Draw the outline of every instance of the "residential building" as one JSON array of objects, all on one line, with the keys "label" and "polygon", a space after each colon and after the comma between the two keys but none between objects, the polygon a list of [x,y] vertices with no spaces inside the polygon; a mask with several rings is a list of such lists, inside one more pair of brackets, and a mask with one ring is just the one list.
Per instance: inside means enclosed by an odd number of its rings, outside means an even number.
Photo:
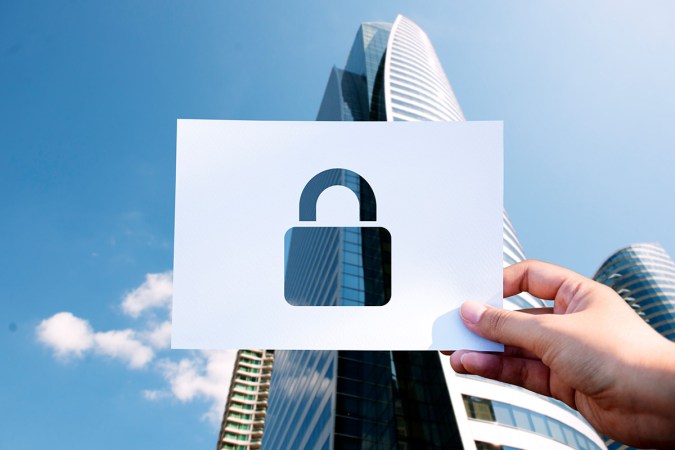
[{"label": "residential building", "polygon": [[272,369],[274,358],[274,352],[270,350],[239,350],[237,353],[227,401],[218,439],[217,450],[240,450],[257,449],[261,447],[262,436],[266,413]]}]

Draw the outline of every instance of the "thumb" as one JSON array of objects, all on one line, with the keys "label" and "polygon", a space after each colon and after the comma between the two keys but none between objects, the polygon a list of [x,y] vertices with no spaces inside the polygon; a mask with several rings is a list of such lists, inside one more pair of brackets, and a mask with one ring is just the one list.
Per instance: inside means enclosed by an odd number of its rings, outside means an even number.
[{"label": "thumb", "polygon": [[460,315],[466,327],[480,336],[490,340],[511,346],[519,347],[540,356],[537,350],[547,340],[541,324],[541,316],[524,312],[504,310],[472,301],[463,303],[460,310]]}]

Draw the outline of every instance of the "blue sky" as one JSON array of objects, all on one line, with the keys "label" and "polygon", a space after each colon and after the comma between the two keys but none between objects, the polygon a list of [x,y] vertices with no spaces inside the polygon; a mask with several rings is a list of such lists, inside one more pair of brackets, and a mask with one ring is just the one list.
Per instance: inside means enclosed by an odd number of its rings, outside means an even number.
[{"label": "blue sky", "polygon": [[217,434],[214,422],[225,394],[231,354],[166,350],[166,325],[171,288],[176,118],[284,120],[314,120],[332,64],[343,65],[360,21],[392,21],[399,12],[417,22],[429,35],[468,119],[505,121],[505,202],[527,254],[591,275],[611,252],[632,242],[657,241],[675,255],[675,176],[675,57],[675,6],[668,2],[609,1],[533,2],[464,1],[218,2],[69,2],[0,2],[0,317],[0,422],[0,448],[22,449],[45,445],[55,449],[123,448],[213,448]]}]

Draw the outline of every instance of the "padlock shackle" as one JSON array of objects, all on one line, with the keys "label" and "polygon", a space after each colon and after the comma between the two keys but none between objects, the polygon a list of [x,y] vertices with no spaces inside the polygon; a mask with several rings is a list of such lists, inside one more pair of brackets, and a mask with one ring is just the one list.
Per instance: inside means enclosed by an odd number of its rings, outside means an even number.
[{"label": "padlock shackle", "polygon": [[343,186],[348,188],[356,195],[360,205],[360,212],[359,216],[361,221],[376,221],[376,201],[373,189],[365,179],[358,174],[348,169],[335,168],[326,170],[314,176],[305,186],[300,197],[299,212],[300,221],[316,221],[317,201],[322,192],[328,188],[334,186]]}]

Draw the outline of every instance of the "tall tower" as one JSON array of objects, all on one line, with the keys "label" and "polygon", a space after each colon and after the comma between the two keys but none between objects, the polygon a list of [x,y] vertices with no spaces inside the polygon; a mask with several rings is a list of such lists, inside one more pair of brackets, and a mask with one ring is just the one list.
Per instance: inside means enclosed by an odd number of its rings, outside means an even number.
[{"label": "tall tower", "polygon": [[[438,352],[276,351],[263,444],[263,449],[434,449],[569,448],[600,449],[605,447],[591,427],[571,411],[532,393],[474,377],[464,377],[453,373],[446,359],[441,363]],[[465,120],[462,111],[428,37],[413,21],[399,15],[393,24],[375,22],[361,24],[344,69],[332,68],[317,120],[358,121],[404,121]],[[302,239],[291,236],[286,275],[298,291],[315,292],[309,304],[369,304],[371,295],[368,286],[378,286],[374,281],[387,269],[377,261],[378,241],[352,232],[311,236],[334,250],[321,255],[306,254]],[[504,214],[504,252],[506,265],[525,258],[508,216]],[[309,260],[316,262],[310,266],[327,268],[303,283],[292,271]],[[524,294],[507,300],[512,308],[544,306],[541,300]],[[345,173],[333,173],[341,184],[351,188],[364,200]]]},{"label": "tall tower", "polygon": [[393,25],[385,57],[384,72],[384,86],[386,115],[388,121],[465,121],[463,113],[432,45],[425,32],[409,19],[399,16]]},{"label": "tall tower", "polygon": [[238,350],[227,401],[217,445],[217,450],[224,449],[228,450],[257,449],[261,447],[274,354],[271,350]]},{"label": "tall tower", "polygon": [[[658,243],[638,243],[619,250],[612,255],[603,263],[594,276],[594,280],[606,284],[617,292],[635,311],[644,320],[662,335],[671,341],[675,341],[675,264],[666,251]],[[612,450],[627,449],[632,448],[606,437],[605,442],[608,448]]]},{"label": "tall tower", "polygon": [[616,252],[606,260],[594,275],[594,279],[611,287],[649,324],[657,331],[669,340],[675,341],[675,264],[668,254],[658,243],[640,243],[631,245]]}]

